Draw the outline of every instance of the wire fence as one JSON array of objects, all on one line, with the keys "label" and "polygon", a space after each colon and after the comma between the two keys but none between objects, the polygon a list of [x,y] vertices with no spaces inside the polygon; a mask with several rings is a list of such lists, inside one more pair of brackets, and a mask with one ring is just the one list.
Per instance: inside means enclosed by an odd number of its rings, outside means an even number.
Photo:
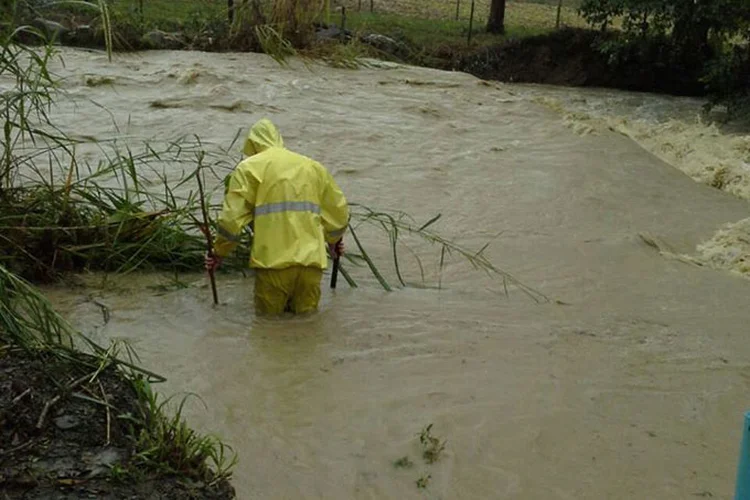
[{"label": "wire fence", "polygon": [[[487,21],[491,0],[324,0],[320,7],[324,17],[332,22],[340,23],[342,11],[348,17],[368,15],[400,16],[416,20],[451,22],[468,22],[473,20],[478,29]],[[109,0],[112,7],[133,11],[142,16],[145,22],[156,23],[160,21],[177,22],[189,16],[198,18],[208,16],[215,18],[222,16],[231,17],[234,10],[251,3],[266,4],[269,0]],[[576,13],[581,0],[509,0],[506,5],[505,14],[505,23],[511,29],[515,27],[540,30],[557,28],[567,26],[585,26],[585,21]]]},{"label": "wire fence", "polygon": [[[335,6],[339,8],[343,5],[350,12],[360,12],[399,15],[422,19],[449,21],[471,20],[471,11],[474,10],[474,21],[486,21],[489,13],[491,0],[335,0]],[[581,25],[585,24],[577,12],[581,0],[513,0],[506,3],[505,17],[507,22],[512,25],[542,26],[548,28],[561,27],[567,25]]]}]

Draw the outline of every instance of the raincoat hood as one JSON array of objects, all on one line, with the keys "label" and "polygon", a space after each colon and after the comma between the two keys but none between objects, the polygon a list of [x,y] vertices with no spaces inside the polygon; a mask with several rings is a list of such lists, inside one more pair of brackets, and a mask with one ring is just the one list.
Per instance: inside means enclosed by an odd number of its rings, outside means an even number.
[{"label": "raincoat hood", "polygon": [[283,140],[276,126],[268,119],[264,118],[255,123],[252,127],[245,141],[243,149],[243,153],[249,157],[262,152],[270,148],[283,148]]}]

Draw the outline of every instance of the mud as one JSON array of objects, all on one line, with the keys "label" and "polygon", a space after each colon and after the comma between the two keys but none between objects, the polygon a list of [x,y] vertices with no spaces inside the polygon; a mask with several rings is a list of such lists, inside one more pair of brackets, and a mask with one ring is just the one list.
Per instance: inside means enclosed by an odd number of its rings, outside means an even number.
[{"label": "mud", "polygon": [[[209,486],[184,476],[152,471],[132,463],[137,429],[127,417],[138,414],[138,400],[131,386],[113,369],[105,369],[93,383],[85,382],[68,391],[65,387],[86,374],[75,361],[61,361],[48,354],[6,350],[0,353],[0,489],[3,498],[34,499],[71,499],[76,498],[177,500],[186,498],[220,500],[234,498],[232,488],[225,480],[215,486]],[[110,404],[110,411],[103,405]]]}]

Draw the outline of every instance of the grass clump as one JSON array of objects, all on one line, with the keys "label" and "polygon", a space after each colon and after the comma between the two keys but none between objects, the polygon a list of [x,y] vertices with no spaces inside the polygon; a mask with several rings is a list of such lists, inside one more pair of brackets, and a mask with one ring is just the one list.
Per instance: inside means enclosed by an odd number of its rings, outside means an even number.
[{"label": "grass clump", "polygon": [[425,474],[421,476],[416,480],[416,484],[419,489],[425,489],[429,486],[429,482],[432,477],[430,474]]},{"label": "grass clump", "polygon": [[411,468],[415,465],[414,464],[408,456],[404,456],[394,461],[393,466],[396,468]]},{"label": "grass clump", "polygon": [[[69,137],[58,130],[48,114],[54,99],[64,98],[47,68],[56,51],[50,44],[34,51],[17,41],[16,37],[4,37],[0,54],[0,77],[14,79],[15,87],[1,95],[0,112],[4,126],[0,141],[3,151],[0,161],[0,264],[26,278],[36,281],[51,281],[68,271],[97,270],[120,273],[141,270],[189,271],[200,267],[204,252],[204,244],[193,216],[198,207],[193,185],[200,158],[208,158],[205,168],[212,169],[228,161],[220,154],[206,155],[199,140],[182,139],[159,145],[146,143],[138,149],[120,146],[116,141],[98,142]],[[94,163],[81,160],[75,150],[84,146],[97,148],[101,159]],[[181,166],[183,173],[167,175]]]},{"label": "grass clump", "polygon": [[178,475],[213,484],[229,476],[238,459],[235,454],[230,455],[231,448],[212,435],[202,436],[188,426],[182,416],[187,397],[183,398],[172,416],[168,416],[167,406],[171,398],[160,401],[158,396],[152,389],[148,380],[139,377],[132,380],[139,402],[137,415],[126,417],[135,425],[132,429],[132,433],[136,438],[138,452],[134,456],[135,463],[157,471]]},{"label": "grass clump", "polygon": [[422,456],[426,463],[431,464],[437,461],[445,449],[447,442],[432,435],[431,431],[434,424],[429,424],[419,434],[420,443],[422,446]]},{"label": "grass clump", "polygon": [[[54,280],[67,271],[95,270],[123,273],[139,270],[189,271],[199,267],[205,250],[194,220],[195,194],[179,197],[174,190],[192,181],[194,173],[173,182],[162,172],[151,170],[152,177],[163,181],[163,193],[143,189],[144,183],[154,183],[141,172],[149,172],[148,167],[160,159],[174,163],[193,161],[185,149],[190,149],[190,144],[177,144],[158,151],[147,145],[141,154],[130,150],[117,151],[109,159],[93,167],[85,165],[85,173],[81,173],[76,159],[72,158],[64,183],[54,181],[60,169],[51,168],[45,173],[36,168],[32,158],[16,158],[17,165],[26,167],[18,180],[4,189],[0,201],[0,251],[0,262],[29,279],[40,281]],[[48,150],[50,161],[55,156]]]},{"label": "grass clump", "polygon": [[[430,423],[417,434],[419,438],[419,443],[423,460],[428,466],[438,461],[445,449],[447,442],[439,438],[435,437],[432,433],[433,424]],[[393,462],[394,469],[410,469],[415,465],[408,455],[400,458]],[[432,477],[430,473],[424,472],[416,479],[416,484],[419,489],[426,489]]]}]

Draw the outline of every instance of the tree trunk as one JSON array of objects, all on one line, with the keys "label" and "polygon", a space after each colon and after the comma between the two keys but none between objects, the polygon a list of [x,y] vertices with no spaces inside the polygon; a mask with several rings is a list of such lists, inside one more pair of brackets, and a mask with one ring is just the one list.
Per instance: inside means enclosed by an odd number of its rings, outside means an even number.
[{"label": "tree trunk", "polygon": [[504,34],[505,29],[504,26],[505,8],[506,0],[492,0],[491,2],[489,18],[487,26],[487,30],[489,33],[500,34]]}]

